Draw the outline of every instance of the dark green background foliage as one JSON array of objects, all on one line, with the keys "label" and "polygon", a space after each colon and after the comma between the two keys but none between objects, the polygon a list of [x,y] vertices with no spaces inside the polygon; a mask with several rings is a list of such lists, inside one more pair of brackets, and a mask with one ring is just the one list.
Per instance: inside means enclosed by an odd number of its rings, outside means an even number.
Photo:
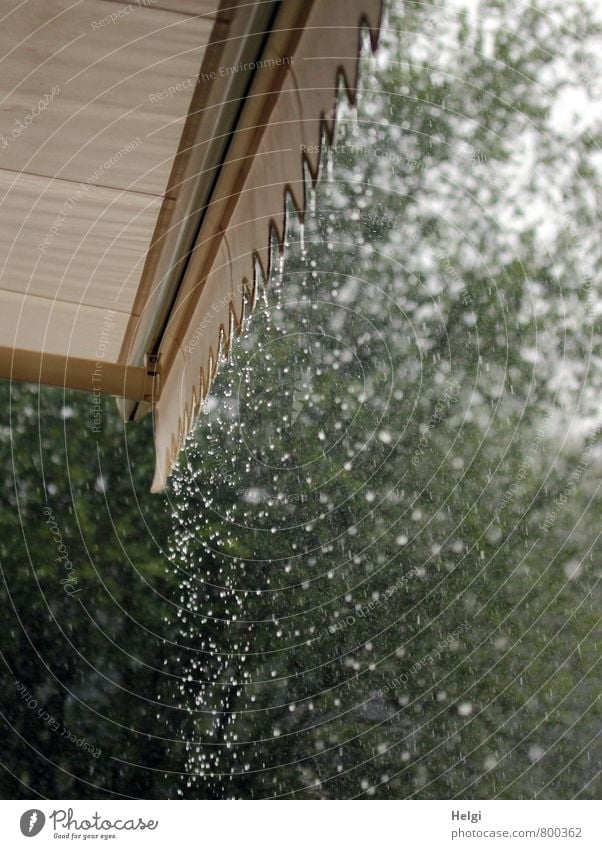
[{"label": "dark green background foliage", "polygon": [[[585,3],[545,3],[545,10],[490,1],[479,21],[452,12],[449,4],[393,4],[381,59],[365,61],[358,115],[343,109],[333,159],[302,229],[293,222],[282,277],[276,275],[220,378],[163,500],[146,492],[152,475],[152,422],[125,429],[107,401],[101,435],[91,431],[91,399],[71,393],[4,386],[1,628],[2,796],[96,797],[499,798],[594,798],[599,764],[599,502],[600,342],[599,325],[598,124],[565,127],[555,119],[557,99],[574,84],[589,90],[601,81],[588,47],[596,26]],[[65,574],[43,510],[51,507],[81,591],[69,596],[59,582]],[[18,692],[18,681],[62,727],[100,751],[98,758],[52,729]]]},{"label": "dark green background foliage", "polygon": [[[162,618],[170,606],[174,583],[166,573],[163,546],[171,522],[161,500],[148,495],[148,482],[152,473],[150,422],[128,432],[127,443],[112,401],[105,404],[101,434],[92,433],[92,400],[80,394],[2,385],[5,416],[2,445],[3,495],[0,547],[2,567],[1,633],[2,669],[2,797],[92,798],[118,794],[162,797],[170,793],[169,782],[161,782],[147,767],[164,766],[169,747],[157,737],[155,700],[170,696],[170,683],[162,664],[173,655],[166,647]],[[74,569],[68,571],[42,509],[49,505]],[[20,681],[39,705],[30,710],[16,687]],[[97,757],[68,738],[68,732],[102,753]],[[69,595],[59,581],[74,576],[77,593]],[[38,708],[49,713],[51,720],[37,716]]]}]

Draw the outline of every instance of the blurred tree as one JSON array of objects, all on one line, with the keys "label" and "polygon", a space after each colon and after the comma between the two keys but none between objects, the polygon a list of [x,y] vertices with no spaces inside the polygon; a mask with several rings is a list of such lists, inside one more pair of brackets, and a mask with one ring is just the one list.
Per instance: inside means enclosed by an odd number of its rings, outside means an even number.
[{"label": "blurred tree", "polygon": [[182,683],[182,705],[197,704],[185,731],[191,740],[187,792],[196,795],[339,797],[559,797],[595,794],[597,711],[595,676],[599,638],[593,595],[596,584],[600,336],[596,320],[599,277],[584,244],[599,256],[599,240],[592,239],[599,185],[593,181],[596,128],[586,122],[568,138],[555,110],[562,91],[584,81],[566,57],[586,56],[599,29],[586,4],[546,4],[545,10],[499,2],[482,4],[476,20],[448,3],[394,5],[381,59],[366,64],[358,115],[343,110],[329,182],[320,187],[304,229],[291,226],[283,279],[270,282],[269,307],[262,301],[231,364],[224,366],[206,417],[202,418],[173,482],[177,528],[172,551],[187,598],[181,617],[190,675]]},{"label": "blurred tree", "polygon": [[169,780],[151,771],[167,764],[170,748],[157,735],[157,701],[168,701],[174,685],[163,669],[164,660],[173,658],[163,620],[171,592],[163,548],[170,522],[161,505],[147,493],[152,469],[150,422],[125,433],[111,401],[106,401],[101,434],[92,432],[92,400],[82,394],[4,384],[0,386],[6,417],[1,439],[2,464],[0,625],[2,769],[0,783],[2,798],[91,798],[141,796],[168,797],[176,792]]}]

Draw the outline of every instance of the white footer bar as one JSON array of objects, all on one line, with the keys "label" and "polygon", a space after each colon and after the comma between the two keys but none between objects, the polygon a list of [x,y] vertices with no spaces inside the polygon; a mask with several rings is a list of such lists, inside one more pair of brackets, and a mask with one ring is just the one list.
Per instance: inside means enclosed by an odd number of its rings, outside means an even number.
[{"label": "white footer bar", "polygon": [[601,803],[593,801],[366,801],[284,801],[262,802],[240,801],[33,801],[4,801],[0,803],[0,830],[2,847],[65,845],[113,845],[123,847],[217,846],[232,849],[303,849],[337,846],[352,849],[447,847],[466,847],[504,849],[551,847],[597,849],[601,846]]}]

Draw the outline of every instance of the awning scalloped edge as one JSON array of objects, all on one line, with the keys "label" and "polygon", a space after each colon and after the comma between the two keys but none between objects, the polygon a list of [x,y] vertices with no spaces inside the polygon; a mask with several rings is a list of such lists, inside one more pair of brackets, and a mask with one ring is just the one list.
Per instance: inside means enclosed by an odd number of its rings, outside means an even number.
[{"label": "awning scalloped edge", "polygon": [[[222,357],[228,356],[234,332],[240,336],[245,315],[252,313],[259,271],[267,282],[271,271],[271,245],[276,241],[282,254],[286,231],[286,196],[290,196],[300,221],[306,216],[308,197],[306,172],[315,188],[323,143],[332,144],[335,126],[335,110],[341,77],[350,104],[356,102],[362,32],[367,29],[372,50],[376,50],[382,15],[382,0],[320,0],[305,5],[305,24],[281,29],[269,36],[274,45],[272,55],[284,59],[277,91],[265,100],[255,119],[239,129],[227,163],[230,180],[216,185],[217,196],[212,200],[202,226],[183,287],[171,313],[162,345],[163,378],[161,395],[154,407],[156,466],[152,492],[161,491],[206,398]],[[243,108],[252,111],[261,96],[253,88]],[[295,50],[283,50],[283,39],[295,39]]]}]

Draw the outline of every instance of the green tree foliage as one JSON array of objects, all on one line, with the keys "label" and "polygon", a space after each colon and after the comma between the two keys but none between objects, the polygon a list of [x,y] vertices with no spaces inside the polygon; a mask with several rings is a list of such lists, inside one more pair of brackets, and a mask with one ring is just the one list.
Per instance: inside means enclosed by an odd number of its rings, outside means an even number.
[{"label": "green tree foliage", "polygon": [[167,767],[171,747],[157,727],[157,715],[163,701],[168,703],[174,686],[163,665],[174,658],[163,619],[172,601],[172,582],[166,573],[164,545],[170,523],[161,503],[147,493],[152,467],[150,422],[125,434],[112,401],[104,405],[101,433],[94,433],[92,400],[82,394],[4,384],[1,388],[5,415],[1,444],[2,462],[0,641],[2,686],[0,690],[2,771],[0,777],[2,798],[74,798],[169,797],[176,789],[153,769]]},{"label": "green tree foliage", "polygon": [[442,5],[402,4],[391,17],[382,59],[366,67],[358,116],[344,111],[329,181],[319,189],[304,229],[291,227],[283,280],[273,281],[230,365],[226,366],[174,481],[177,529],[172,552],[187,596],[181,618],[190,676],[182,682],[182,705],[196,705],[185,735],[191,739],[186,789],[194,795],[433,798],[586,796],[595,793],[597,618],[594,603],[598,549],[597,516],[599,337],[594,303],[599,284],[583,251],[595,219],[597,186],[585,180],[595,127],[573,132],[569,161],[555,109],[562,90],[574,83],[571,66],[559,69],[558,53],[585,56],[594,26],[585,9],[551,4],[543,10],[495,2],[477,22]]}]

